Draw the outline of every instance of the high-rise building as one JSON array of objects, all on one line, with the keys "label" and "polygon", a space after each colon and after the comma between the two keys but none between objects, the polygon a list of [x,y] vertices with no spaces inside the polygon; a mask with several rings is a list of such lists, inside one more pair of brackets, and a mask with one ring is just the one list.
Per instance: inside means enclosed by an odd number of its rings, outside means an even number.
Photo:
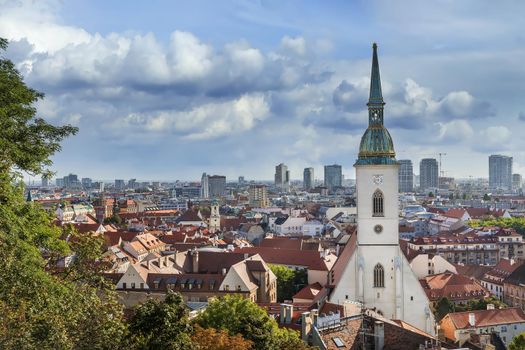
[{"label": "high-rise building", "polygon": [[420,165],[420,172],[419,176],[420,184],[420,190],[424,191],[438,188],[439,174],[439,168],[437,160],[433,158],[426,158],[421,160]]},{"label": "high-rise building", "polygon": [[489,155],[489,188],[494,189],[499,189],[510,190],[512,187],[512,170],[513,158],[508,156],[500,155]]},{"label": "high-rise building", "polygon": [[428,297],[422,288],[408,261],[399,246],[399,202],[398,198],[399,166],[395,156],[393,140],[384,124],[384,102],[382,97],[377,56],[377,47],[374,43],[374,49],[370,95],[368,104],[369,124],[361,139],[358,158],[354,165],[356,172],[356,191],[358,208],[357,217],[357,231],[349,249],[347,257],[341,261],[339,273],[328,278],[327,284],[331,291],[328,301],[342,305],[347,300],[359,301],[365,308],[373,308],[380,314],[389,319],[399,319],[433,335],[435,331],[435,322]]},{"label": "high-rise building", "polygon": [[220,197],[224,195],[225,194],[226,186],[226,177],[221,175],[211,175],[213,176],[208,176],[209,192],[209,197],[212,198]]},{"label": "high-rise building", "polygon": [[342,174],[342,166],[336,164],[332,165],[324,165],[324,185],[329,191],[333,191],[337,188],[342,186],[343,177]]},{"label": "high-rise building", "polygon": [[133,178],[133,179],[128,180],[127,188],[128,187],[130,189],[134,189],[138,188],[138,184],[136,180],[136,179]]},{"label": "high-rise building", "polygon": [[124,190],[125,188],[125,181],[122,179],[115,179],[115,190]]},{"label": "high-rise building", "polygon": [[208,175],[205,173],[203,173],[201,178],[201,182],[200,197],[203,198],[209,198],[209,186]]},{"label": "high-rise building", "polygon": [[44,176],[43,176],[41,180],[41,186],[45,188],[49,187],[49,181],[48,177]]},{"label": "high-rise building", "polygon": [[245,178],[244,176],[239,176],[238,179],[238,185],[242,186],[246,183]]},{"label": "high-rise building", "polygon": [[250,185],[249,190],[249,202],[251,207],[258,208],[264,208],[268,206],[267,188],[265,185],[261,185],[253,184],[255,185]]},{"label": "high-rise building", "polygon": [[314,188],[314,168],[310,167],[311,168],[305,168],[303,172],[303,187],[305,190],[309,190]]},{"label": "high-rise building", "polygon": [[55,182],[56,186],[61,188],[65,187],[65,185],[64,178],[56,178]]},{"label": "high-rise building", "polygon": [[90,178],[82,178],[81,181],[82,187],[85,189],[90,189],[92,185],[92,179]]},{"label": "high-rise building", "polygon": [[522,175],[520,174],[513,174],[512,177],[512,186],[513,190],[518,191],[522,188],[523,181],[522,179]]},{"label": "high-rise building", "polygon": [[414,181],[413,166],[411,160],[399,160],[400,167],[399,172],[399,192],[405,193],[409,192],[413,192],[414,188],[413,179]]},{"label": "high-rise building", "polygon": [[280,189],[280,190],[285,192],[289,191],[290,174],[286,165],[282,163],[281,163],[275,167],[275,186]]}]

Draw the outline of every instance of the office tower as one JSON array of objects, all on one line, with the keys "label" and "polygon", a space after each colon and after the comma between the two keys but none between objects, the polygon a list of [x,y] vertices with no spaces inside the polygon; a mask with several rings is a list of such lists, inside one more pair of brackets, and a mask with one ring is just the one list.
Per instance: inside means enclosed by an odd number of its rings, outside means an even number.
[{"label": "office tower", "polygon": [[420,187],[422,191],[430,190],[438,188],[438,177],[439,169],[437,160],[433,158],[426,158],[421,160],[420,165]]},{"label": "office tower", "polygon": [[208,175],[205,173],[203,173],[201,177],[200,198],[209,198],[209,186]]},{"label": "office tower", "polygon": [[333,164],[335,165],[325,165],[324,168],[324,184],[326,188],[330,191],[334,191],[337,188],[342,186],[342,179],[343,181],[342,173],[342,169],[341,165]]},{"label": "office tower", "polygon": [[137,179],[131,179],[127,181],[129,182],[128,183],[127,187],[130,189],[134,189],[138,188],[138,184],[136,180]]},{"label": "office tower", "polygon": [[88,189],[91,188],[92,184],[92,179],[90,178],[82,178],[81,181],[82,186],[84,189]]},{"label": "office tower", "polygon": [[209,192],[209,197],[211,198],[220,197],[224,195],[225,194],[226,184],[226,178],[225,176],[217,175],[211,175],[213,176],[208,176]]},{"label": "office tower", "polygon": [[517,191],[521,189],[522,185],[522,175],[520,174],[513,174],[512,177],[512,186],[513,190]]},{"label": "office tower", "polygon": [[125,181],[122,179],[116,179],[115,182],[115,190],[124,190],[125,188]]},{"label": "office tower", "polygon": [[412,160],[399,160],[400,167],[399,174],[399,192],[405,193],[408,192],[413,192],[414,185],[413,182],[414,178]]},{"label": "office tower", "polygon": [[243,176],[239,176],[238,179],[238,185],[242,186],[243,185],[244,185],[246,181],[245,182],[245,177]]},{"label": "office tower", "polygon": [[512,187],[512,168],[513,158],[508,156],[500,155],[490,155],[489,158],[489,187],[492,189],[501,189],[510,190]]},{"label": "office tower", "polygon": [[49,180],[46,176],[42,177],[41,182],[41,187],[47,188],[48,186],[49,188]]},{"label": "office tower", "polygon": [[263,208],[268,206],[267,187],[264,185],[250,185],[249,192],[249,202],[251,207]]},{"label": "office tower", "polygon": [[289,185],[290,177],[288,169],[286,165],[282,163],[281,163],[275,167],[275,186],[280,189],[280,190],[285,192],[289,191]]},{"label": "office tower", "polygon": [[303,174],[303,187],[305,190],[309,190],[314,188],[314,168],[310,167],[311,168],[305,168]]},{"label": "office tower", "polygon": [[56,186],[61,188],[65,187],[64,178],[57,178],[55,181]]}]

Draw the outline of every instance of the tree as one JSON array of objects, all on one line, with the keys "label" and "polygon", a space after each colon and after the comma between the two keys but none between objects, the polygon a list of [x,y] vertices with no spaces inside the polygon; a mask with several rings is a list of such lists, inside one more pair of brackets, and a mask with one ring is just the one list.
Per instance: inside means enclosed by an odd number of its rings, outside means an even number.
[{"label": "tree", "polygon": [[433,198],[434,197],[434,193],[433,192],[429,192],[428,195],[429,198]]},{"label": "tree", "polygon": [[525,333],[522,333],[515,337],[514,337],[512,341],[509,345],[509,350],[525,350]]},{"label": "tree", "polygon": [[294,270],[282,265],[270,265],[270,268],[277,278],[277,301],[282,302],[285,300],[291,300],[294,294],[307,284],[307,274],[306,270]]},{"label": "tree", "polygon": [[241,334],[244,338],[253,342],[254,349],[267,350],[288,349],[293,350],[304,349],[308,348],[295,331],[279,328],[277,322],[267,314],[267,312],[248,299],[235,295],[231,296],[227,296],[213,300],[202,314],[198,316],[196,323],[205,328],[213,328],[227,331],[229,335]]},{"label": "tree", "polygon": [[130,320],[129,325],[130,331],[132,336],[131,341],[131,348],[142,349],[172,349],[176,350],[193,349],[191,338],[192,328],[188,318],[188,313],[186,309],[181,295],[170,291],[166,296],[164,301],[152,298],[141,304],[137,307],[134,314]]},{"label": "tree", "polygon": [[491,200],[491,196],[489,194],[485,193],[483,196],[483,200],[485,201],[489,201]]},{"label": "tree", "polygon": [[[54,259],[79,253],[80,247],[61,239],[62,232],[52,221],[52,217],[36,203],[25,201],[20,174],[24,171],[32,174],[49,175],[50,157],[60,149],[60,141],[78,130],[70,126],[54,126],[37,117],[33,103],[42,98],[42,94],[26,86],[13,63],[2,56],[0,60],[0,260],[2,264],[0,271],[0,349],[117,349],[126,333],[126,328],[123,322],[122,308],[111,289],[93,287],[88,278],[75,280],[76,272],[69,274],[50,273],[47,268]],[[6,49],[7,41],[0,38],[0,55]]]},{"label": "tree", "polygon": [[247,350],[252,349],[253,342],[245,339],[239,334],[232,336],[228,334],[225,330],[217,330],[213,328],[203,328],[196,324],[194,333],[192,336],[192,340],[195,346],[196,350]]},{"label": "tree", "polygon": [[455,311],[455,309],[454,305],[448,298],[444,297],[443,297],[438,300],[438,301],[436,305],[435,312],[436,320],[439,321],[449,313]]}]

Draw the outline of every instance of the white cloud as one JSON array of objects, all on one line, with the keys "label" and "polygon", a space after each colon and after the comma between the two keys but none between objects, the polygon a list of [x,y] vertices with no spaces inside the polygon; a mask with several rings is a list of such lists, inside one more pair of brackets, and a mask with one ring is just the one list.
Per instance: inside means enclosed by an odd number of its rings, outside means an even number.
[{"label": "white cloud", "polygon": [[468,121],[459,119],[461,120],[453,120],[449,122],[445,123],[436,123],[439,128],[439,132],[438,137],[440,141],[451,142],[460,142],[469,140],[473,136],[474,132],[471,126]]},{"label": "white cloud", "polygon": [[110,126],[114,129],[134,129],[138,132],[145,131],[157,133],[178,133],[187,139],[209,139],[250,130],[258,123],[268,117],[270,109],[265,96],[261,94],[254,95],[244,95],[235,100],[224,102],[203,104],[187,111],[162,111],[154,114],[132,113],[111,123]]},{"label": "white cloud", "polygon": [[305,55],[306,51],[306,42],[304,38],[299,36],[293,38],[288,36],[284,36],[281,41],[281,45],[284,50],[288,51],[301,56]]}]

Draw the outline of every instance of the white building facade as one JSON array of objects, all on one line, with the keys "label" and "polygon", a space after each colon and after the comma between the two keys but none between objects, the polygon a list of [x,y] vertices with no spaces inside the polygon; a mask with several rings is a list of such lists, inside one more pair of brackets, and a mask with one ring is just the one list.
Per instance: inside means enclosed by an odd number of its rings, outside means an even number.
[{"label": "white building facade", "polygon": [[357,214],[358,229],[356,247],[343,270],[341,280],[334,287],[330,296],[331,302],[340,303],[349,300],[361,302],[368,308],[374,308],[385,317],[402,320],[430,334],[435,334],[435,322],[429,306],[429,300],[399,246],[398,181],[399,163],[396,161],[392,138],[383,124],[383,103],[377,55],[377,47],[374,43],[370,98],[368,103],[369,117],[369,126],[361,140],[359,156],[355,164],[356,172]]}]

